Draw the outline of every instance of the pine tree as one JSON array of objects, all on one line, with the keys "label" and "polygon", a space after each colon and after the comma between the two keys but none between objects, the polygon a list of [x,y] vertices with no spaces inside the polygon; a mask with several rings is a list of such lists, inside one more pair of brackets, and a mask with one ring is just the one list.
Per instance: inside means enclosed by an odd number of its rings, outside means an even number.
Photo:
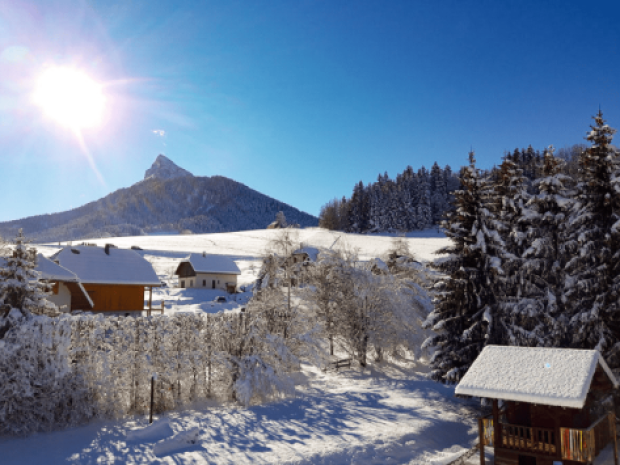
[{"label": "pine tree", "polygon": [[[545,151],[542,169],[542,176],[534,183],[540,194],[531,197],[526,206],[521,209],[517,217],[519,232],[524,225],[526,231],[521,234],[524,240],[517,244],[518,248],[513,250],[518,256],[516,291],[503,320],[507,335],[507,344],[520,346],[563,347],[568,346],[568,322],[561,297],[564,280],[564,267],[566,260],[561,251],[565,233],[566,218],[572,204],[569,189],[572,183],[571,178],[563,174],[561,161],[553,156],[553,147]],[[527,246],[525,250],[520,250],[523,243]]]},{"label": "pine tree", "polygon": [[444,174],[442,170],[436,162],[435,162],[431,170],[430,184],[431,194],[431,200],[432,220],[433,224],[439,224],[442,219],[444,212],[448,210],[449,206],[447,196],[447,191]]},{"label": "pine tree", "polygon": [[428,173],[423,166],[418,172],[418,199],[416,212],[417,214],[417,229],[424,229],[432,225],[432,216],[430,200],[429,179]]},{"label": "pine tree", "polygon": [[568,238],[565,247],[565,253],[572,257],[566,265],[566,279],[563,299],[571,319],[572,337],[571,346],[579,348],[595,348],[605,353],[612,364],[618,365],[617,348],[612,348],[614,338],[609,326],[613,306],[608,305],[610,285],[613,281],[614,264],[611,259],[618,253],[617,241],[612,240],[612,229],[615,223],[614,206],[614,199],[617,195],[612,184],[612,177],[617,168],[617,152],[610,144],[615,130],[606,125],[600,111],[594,118],[596,125],[592,126],[587,138],[592,144],[580,157],[580,170],[577,188],[578,192],[575,207],[569,220]]},{"label": "pine tree", "polygon": [[58,314],[57,306],[47,300],[49,284],[39,281],[40,275],[35,269],[37,264],[37,258],[36,249],[29,247],[20,229],[16,238],[12,253],[7,258],[3,259],[4,265],[0,260],[0,339],[19,320],[23,318],[29,319],[32,314],[40,314],[54,316]]},{"label": "pine tree", "polygon": [[454,192],[456,211],[449,213],[442,225],[452,242],[451,246],[441,249],[436,253],[448,255],[435,261],[433,266],[448,277],[436,285],[435,309],[430,313],[424,327],[431,327],[437,333],[425,341],[423,346],[436,348],[431,360],[432,379],[455,384],[464,374],[486,344],[499,342],[493,320],[496,303],[490,287],[495,275],[501,272],[501,239],[496,231],[489,227],[492,223],[492,214],[487,208],[485,198],[488,194],[488,181],[480,176],[480,172],[475,166],[474,152],[470,152],[470,165],[462,170],[460,179],[463,189]]}]

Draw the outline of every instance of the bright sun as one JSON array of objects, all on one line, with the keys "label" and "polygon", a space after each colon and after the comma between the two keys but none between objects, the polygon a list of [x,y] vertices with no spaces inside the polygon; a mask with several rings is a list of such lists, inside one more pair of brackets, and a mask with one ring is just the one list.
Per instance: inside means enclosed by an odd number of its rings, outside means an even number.
[{"label": "bright sun", "polygon": [[44,111],[47,115],[61,124],[74,129],[97,126],[101,121],[104,103],[104,99],[100,85],[94,81],[82,72],[74,69],[59,67],[54,67],[46,70],[38,80],[34,95],[34,100]]}]

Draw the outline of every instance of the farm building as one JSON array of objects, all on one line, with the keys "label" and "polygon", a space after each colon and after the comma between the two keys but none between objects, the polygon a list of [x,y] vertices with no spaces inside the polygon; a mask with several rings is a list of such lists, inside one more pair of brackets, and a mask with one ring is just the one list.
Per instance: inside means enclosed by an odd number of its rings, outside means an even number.
[{"label": "farm building", "polygon": [[306,247],[308,246],[295,250],[292,254],[294,264],[295,263],[306,262],[308,261],[312,262],[316,262],[319,254],[319,249],[312,247]]},{"label": "farm building", "polygon": [[493,413],[478,420],[481,449],[481,464],[484,464],[484,446],[494,447],[495,465],[570,465],[594,462],[600,451],[611,443],[614,449],[615,461],[618,465],[613,396],[613,390],[618,387],[618,382],[597,350],[486,346],[456,387],[456,394],[492,399]]},{"label": "farm building", "polygon": [[149,307],[153,287],[159,287],[161,284],[150,263],[135,251],[120,249],[108,245],[104,248],[83,245],[79,246],[65,247],[50,258],[55,262],[74,273],[78,277],[93,303],[93,311],[106,313],[110,312],[127,314],[133,312],[142,312],[144,308],[145,289],[149,289]]},{"label": "farm building", "polygon": [[52,284],[51,294],[47,299],[56,304],[62,312],[78,310],[88,311],[93,309],[93,302],[77,276],[72,272],[40,254],[38,254],[36,271],[41,272],[41,279]]},{"label": "farm building", "polygon": [[192,253],[179,264],[175,273],[178,277],[178,286],[182,288],[199,288],[220,289],[231,293],[235,292],[237,284],[237,276],[241,274],[239,269],[233,260],[225,256],[206,254],[207,253],[198,254]]}]

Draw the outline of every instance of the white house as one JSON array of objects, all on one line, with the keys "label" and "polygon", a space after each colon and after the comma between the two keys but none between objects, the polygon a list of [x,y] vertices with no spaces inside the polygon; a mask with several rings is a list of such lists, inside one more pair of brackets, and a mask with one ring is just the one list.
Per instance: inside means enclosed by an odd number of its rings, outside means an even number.
[{"label": "white house", "polygon": [[38,253],[36,270],[41,274],[41,280],[47,281],[53,285],[51,294],[47,299],[56,304],[62,312],[67,312],[74,310],[81,310],[85,311],[93,309],[93,303],[76,274]]},{"label": "white house", "polygon": [[178,277],[178,286],[182,288],[198,288],[219,289],[234,293],[237,285],[237,276],[241,274],[239,269],[233,260],[228,257],[220,255],[207,255],[206,253],[198,254],[191,254],[179,264],[175,273]]}]

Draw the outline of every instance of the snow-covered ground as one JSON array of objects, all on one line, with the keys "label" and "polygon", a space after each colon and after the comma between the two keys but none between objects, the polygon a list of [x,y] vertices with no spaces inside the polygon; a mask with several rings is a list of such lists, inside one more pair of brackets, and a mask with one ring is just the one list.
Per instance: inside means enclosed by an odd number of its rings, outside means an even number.
[{"label": "snow-covered ground", "polygon": [[[209,464],[424,464],[447,465],[471,448],[477,439],[476,405],[454,397],[454,389],[428,380],[426,373],[427,367],[420,362],[404,361],[398,364],[385,364],[362,372],[354,369],[331,374],[304,365],[298,376],[297,397],[248,408],[228,405],[202,403],[191,410],[167,412],[150,427],[144,417],[110,421],[98,421],[68,430],[37,434],[26,438],[0,438],[0,464],[110,464],[114,463]],[[178,289],[173,273],[179,263],[190,251],[229,255],[240,267],[239,286],[253,284],[261,265],[261,258],[277,230],[258,230],[223,234],[123,237],[87,241],[101,245],[111,243],[122,248],[139,246],[144,257],[152,263],[159,277],[168,285],[154,292],[153,301],[155,309],[163,297],[166,303],[166,313],[238,311],[250,297],[249,291],[231,296],[222,291],[209,289]],[[300,245],[319,247],[346,247],[356,249],[362,261],[383,256],[392,248],[393,238],[388,235],[366,235],[338,233],[316,228],[298,230]],[[420,261],[433,260],[435,250],[448,245],[448,240],[434,229],[407,237],[411,250]],[[57,245],[39,246],[41,253],[48,256],[58,249]],[[467,460],[466,464],[479,464],[478,454]],[[214,303],[217,296],[227,296],[227,303]]]},{"label": "snow-covered ground", "polygon": [[[238,311],[245,305],[251,296],[250,291],[231,296],[224,291],[208,289],[178,289],[174,273],[179,263],[191,253],[202,253],[226,255],[235,261],[241,272],[238,278],[238,289],[249,287],[255,282],[262,264],[262,259],[273,240],[282,230],[258,230],[226,233],[187,235],[163,235],[120,237],[99,239],[90,239],[86,242],[103,246],[110,243],[120,248],[129,248],[136,246],[143,250],[136,250],[152,264],[160,280],[167,286],[153,291],[153,308],[160,308],[161,299],[165,300],[165,313],[170,314],[180,312],[203,312],[210,313]],[[294,229],[299,245],[323,248],[336,248],[343,247],[357,251],[360,259],[365,260],[386,255],[392,247],[396,234],[357,234],[337,232],[319,228]],[[443,233],[434,228],[423,231],[414,231],[406,234],[406,240],[411,251],[417,259],[423,262],[431,261],[436,257],[435,252],[450,243]],[[59,250],[58,244],[36,245],[42,255],[49,256]],[[225,303],[214,302],[217,296],[226,296],[229,300]]]},{"label": "snow-covered ground", "polygon": [[[236,260],[253,260],[264,255],[270,241],[278,234],[279,230],[256,230],[226,233],[183,235],[138,236],[97,239],[90,239],[86,242],[102,246],[111,243],[121,248],[140,247],[146,251],[157,251],[169,253],[170,258],[176,258],[175,252],[185,256],[191,252],[226,255]],[[380,234],[361,234],[345,233],[318,228],[295,229],[298,234],[298,241],[305,246],[322,247],[327,248],[345,246],[358,251],[360,259],[365,260],[384,255],[392,246],[395,235]],[[423,231],[415,231],[407,234],[406,240],[418,260],[429,261],[435,258],[434,252],[440,248],[449,244],[448,239],[435,228]],[[49,247],[39,247],[44,255],[49,255],[59,248],[51,243]]]},{"label": "snow-covered ground", "polygon": [[[425,365],[403,364],[385,364],[363,373],[358,370],[325,373],[306,366],[298,375],[297,397],[267,404],[245,408],[229,405],[201,404],[190,410],[169,412],[157,418],[152,426],[147,426],[147,418],[140,417],[117,421],[94,422],[85,426],[49,433],[41,433],[25,438],[0,438],[0,464],[152,464],[301,464],[305,465],[370,464],[423,464],[446,465],[472,447],[477,438],[476,404],[454,397],[454,389],[426,379]],[[479,457],[475,455],[465,462],[469,465],[479,465]]]}]

